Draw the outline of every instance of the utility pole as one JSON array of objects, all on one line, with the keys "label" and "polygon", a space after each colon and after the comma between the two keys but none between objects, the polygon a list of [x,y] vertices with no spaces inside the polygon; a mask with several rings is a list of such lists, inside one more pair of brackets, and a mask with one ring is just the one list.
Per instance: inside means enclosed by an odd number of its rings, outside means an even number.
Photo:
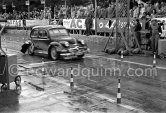
[{"label": "utility pole", "polygon": [[12,2],[13,14],[15,10],[15,8],[17,6],[15,6],[13,2]]},{"label": "utility pole", "polygon": [[30,2],[31,1],[27,0],[25,4],[28,6],[28,19],[30,19]]},{"label": "utility pole", "polygon": [[44,20],[46,16],[45,6],[46,8],[45,0],[41,0],[41,4],[45,5],[44,6]]},{"label": "utility pole", "polygon": [[95,0],[95,35],[97,35],[97,1]]},{"label": "utility pole", "polygon": [[67,19],[67,9],[66,0],[65,1],[65,19]]},{"label": "utility pole", "polygon": [[6,14],[6,5],[4,5],[2,6],[5,11]]}]

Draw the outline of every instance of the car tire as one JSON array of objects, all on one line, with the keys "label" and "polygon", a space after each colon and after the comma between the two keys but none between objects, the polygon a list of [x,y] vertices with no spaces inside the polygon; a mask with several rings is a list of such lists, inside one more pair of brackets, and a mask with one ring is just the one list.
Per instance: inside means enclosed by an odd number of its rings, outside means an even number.
[{"label": "car tire", "polygon": [[31,44],[28,49],[28,54],[32,56],[34,55],[34,48],[33,44]]},{"label": "car tire", "polygon": [[57,60],[59,55],[58,56],[57,50],[55,46],[52,46],[50,49],[49,55],[52,60]]}]

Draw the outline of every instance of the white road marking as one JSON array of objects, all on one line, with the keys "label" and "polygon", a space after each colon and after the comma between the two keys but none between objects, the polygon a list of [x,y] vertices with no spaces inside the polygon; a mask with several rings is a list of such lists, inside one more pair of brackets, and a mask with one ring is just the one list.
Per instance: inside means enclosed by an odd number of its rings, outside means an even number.
[{"label": "white road marking", "polygon": [[132,111],[133,110],[138,111],[142,113],[147,113],[145,111],[137,109],[131,106],[122,104],[119,104],[119,106],[123,107]]},{"label": "white road marking", "polygon": [[48,61],[46,62],[34,63],[29,64],[29,66],[41,66],[45,64],[57,63],[56,62],[58,61]]},{"label": "white road marking", "polygon": [[[92,57],[97,58],[102,58],[100,57],[107,59],[117,61],[121,61],[121,60],[114,58],[109,58],[107,57],[94,55],[89,54],[86,56],[84,57],[87,58],[85,57],[90,58],[94,58]],[[127,63],[134,64],[142,66],[152,67],[154,65],[150,65],[142,63],[134,62],[126,60],[123,60],[123,62]],[[156,68],[166,70],[166,67],[158,66],[156,66]]]}]

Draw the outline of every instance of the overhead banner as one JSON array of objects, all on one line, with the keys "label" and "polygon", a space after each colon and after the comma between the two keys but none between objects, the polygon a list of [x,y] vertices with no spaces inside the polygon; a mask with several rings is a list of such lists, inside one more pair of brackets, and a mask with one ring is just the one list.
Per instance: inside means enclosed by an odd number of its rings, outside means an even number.
[{"label": "overhead banner", "polygon": [[[85,21],[85,19],[63,19],[63,26],[67,28],[68,29],[81,30],[86,30]],[[95,30],[95,22],[93,19],[93,25],[92,29]]]}]

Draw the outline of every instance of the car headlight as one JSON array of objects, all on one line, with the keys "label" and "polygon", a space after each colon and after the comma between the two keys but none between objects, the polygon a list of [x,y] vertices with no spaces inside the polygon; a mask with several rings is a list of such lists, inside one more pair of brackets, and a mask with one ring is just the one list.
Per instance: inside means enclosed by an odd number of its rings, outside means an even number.
[{"label": "car headlight", "polygon": [[25,42],[25,44],[30,44],[32,42],[28,40],[28,41]]},{"label": "car headlight", "polygon": [[85,41],[84,40],[80,40],[81,44],[84,45],[85,45]]},{"label": "car headlight", "polygon": [[67,47],[69,47],[69,43],[67,42],[66,42],[63,44]]}]

